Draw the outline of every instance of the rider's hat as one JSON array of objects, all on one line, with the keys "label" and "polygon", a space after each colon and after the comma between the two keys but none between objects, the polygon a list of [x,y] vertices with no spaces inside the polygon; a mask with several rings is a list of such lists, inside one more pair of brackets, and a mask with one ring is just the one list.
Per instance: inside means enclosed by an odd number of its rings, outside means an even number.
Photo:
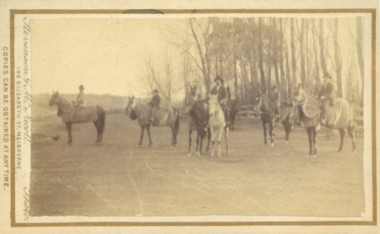
[{"label": "rider's hat", "polygon": [[81,84],[79,87],[80,90],[83,90],[84,88],[85,87]]},{"label": "rider's hat", "polygon": [[218,80],[222,81],[220,82],[223,83],[223,79],[219,76],[215,76],[217,77],[213,80],[216,82]]},{"label": "rider's hat", "polygon": [[157,93],[158,95],[159,92],[156,88],[155,90],[154,88],[153,93]]}]

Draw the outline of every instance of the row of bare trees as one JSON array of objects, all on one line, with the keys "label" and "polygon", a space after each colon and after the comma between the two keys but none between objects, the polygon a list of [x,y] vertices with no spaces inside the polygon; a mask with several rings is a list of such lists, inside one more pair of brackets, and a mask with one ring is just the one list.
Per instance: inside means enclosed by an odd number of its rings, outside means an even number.
[{"label": "row of bare trees", "polygon": [[[221,76],[232,91],[233,96],[243,103],[249,103],[259,90],[269,90],[274,83],[278,86],[284,100],[289,100],[295,87],[300,83],[308,93],[315,94],[321,86],[323,74],[330,73],[338,87],[337,95],[352,100],[361,100],[363,93],[362,89],[364,76],[363,39],[363,21],[362,17],[352,18],[268,18],[190,18],[185,24],[182,41],[170,43],[180,50],[181,71],[180,76],[187,94],[187,88],[190,83],[197,83],[201,85],[206,93],[211,89],[213,80],[217,75]],[[165,74],[161,80],[156,77],[153,63],[149,60],[146,61],[147,78],[151,87],[157,87],[165,98],[170,99],[173,89],[172,65],[166,53]]]}]

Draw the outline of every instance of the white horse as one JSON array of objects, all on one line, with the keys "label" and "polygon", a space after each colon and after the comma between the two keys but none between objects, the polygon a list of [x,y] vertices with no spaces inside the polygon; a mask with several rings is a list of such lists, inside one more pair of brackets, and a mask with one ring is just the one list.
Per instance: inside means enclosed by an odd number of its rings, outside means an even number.
[{"label": "white horse", "polygon": [[226,147],[227,155],[229,155],[228,148],[228,137],[229,129],[226,125],[224,114],[222,109],[218,101],[218,96],[216,95],[210,95],[209,98],[209,125],[211,132],[211,139],[212,143],[211,152],[211,158],[214,154],[215,144],[216,141],[218,144],[218,156],[221,156],[221,140],[225,129],[225,135]]}]

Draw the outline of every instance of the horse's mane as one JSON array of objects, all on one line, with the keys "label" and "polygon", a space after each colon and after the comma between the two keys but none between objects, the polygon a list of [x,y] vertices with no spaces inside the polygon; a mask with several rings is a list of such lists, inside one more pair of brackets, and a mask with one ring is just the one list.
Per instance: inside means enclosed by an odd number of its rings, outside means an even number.
[{"label": "horse's mane", "polygon": [[57,96],[59,100],[59,103],[57,105],[58,109],[58,113],[56,114],[61,114],[58,116],[60,116],[64,113],[71,113],[72,109],[72,104],[65,98],[61,95],[57,93]]}]

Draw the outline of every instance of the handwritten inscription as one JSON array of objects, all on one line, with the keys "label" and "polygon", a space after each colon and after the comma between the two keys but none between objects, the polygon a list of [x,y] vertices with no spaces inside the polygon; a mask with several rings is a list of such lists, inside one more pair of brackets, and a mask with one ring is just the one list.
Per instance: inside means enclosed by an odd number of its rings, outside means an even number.
[{"label": "handwritten inscription", "polygon": [[16,66],[16,94],[15,98],[16,104],[15,112],[16,116],[16,170],[19,171],[22,169],[22,145],[26,144],[31,142],[31,117],[32,99],[31,90],[30,67],[29,65],[30,61],[30,43],[29,39],[30,33],[31,28],[30,27],[28,18],[23,18],[23,31],[22,58],[22,62],[21,66]]},{"label": "handwritten inscription", "polygon": [[24,220],[28,220],[29,218],[30,200],[30,196],[28,192],[30,190],[26,188],[28,187],[24,187],[23,189],[24,193],[23,197],[24,199],[24,209],[23,207]]}]

